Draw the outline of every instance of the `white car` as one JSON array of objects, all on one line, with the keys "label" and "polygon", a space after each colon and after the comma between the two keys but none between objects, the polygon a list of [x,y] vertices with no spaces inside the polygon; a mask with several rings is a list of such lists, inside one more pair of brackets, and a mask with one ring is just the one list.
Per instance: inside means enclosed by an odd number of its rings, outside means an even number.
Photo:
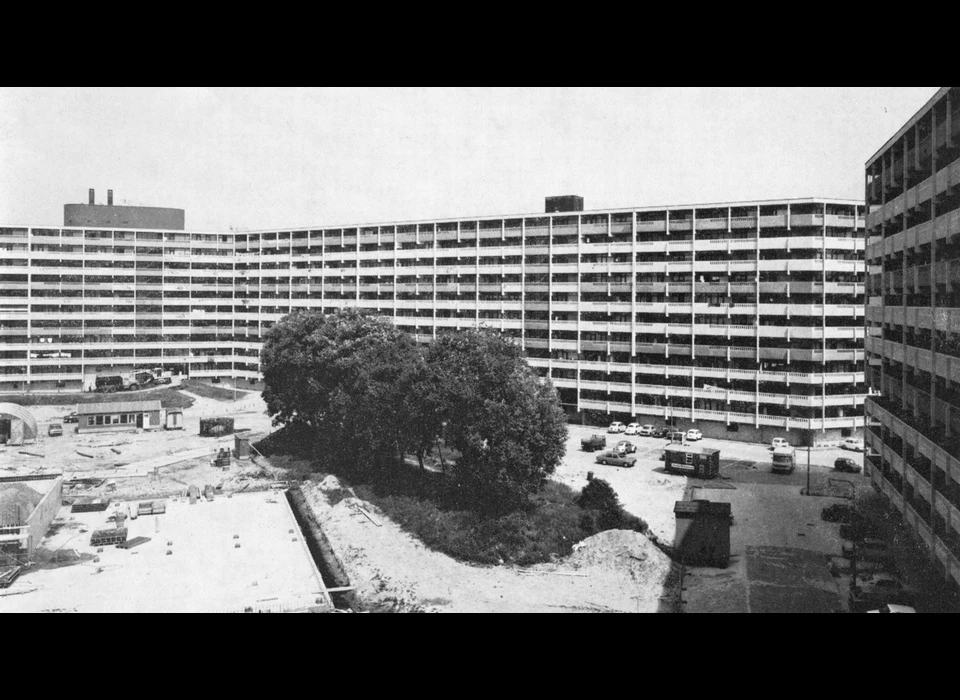
[{"label": "white car", "polygon": [[638,435],[644,437],[653,437],[656,430],[655,426],[651,425],[644,425],[639,431]]},{"label": "white car", "polygon": [[694,429],[690,429],[687,433],[686,437],[688,441],[695,442],[701,441],[703,439],[703,435],[701,431]]},{"label": "white car", "polygon": [[626,432],[626,427],[623,423],[615,422],[610,427],[608,431],[609,434],[622,434]]},{"label": "white car", "polygon": [[773,439],[772,448],[775,452],[775,450],[784,449],[789,449],[791,446],[789,442],[785,439],[781,438]]},{"label": "white car", "polygon": [[639,424],[634,423],[627,426],[625,435],[630,436],[636,436],[640,434],[641,428]]},{"label": "white car", "polygon": [[905,606],[895,605],[884,605],[878,610],[872,610],[867,614],[917,614],[917,611],[913,608]]},{"label": "white car", "polygon": [[859,440],[853,439],[847,439],[842,443],[841,448],[844,450],[856,452],[861,453],[865,451],[865,446],[864,442]]}]

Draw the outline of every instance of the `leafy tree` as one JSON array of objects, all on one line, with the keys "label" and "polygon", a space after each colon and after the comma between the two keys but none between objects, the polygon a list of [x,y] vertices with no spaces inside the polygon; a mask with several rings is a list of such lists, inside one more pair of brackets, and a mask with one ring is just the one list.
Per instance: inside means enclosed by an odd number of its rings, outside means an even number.
[{"label": "leafy tree", "polygon": [[543,383],[526,363],[518,346],[494,331],[482,329],[441,336],[427,351],[428,372],[441,391],[436,397],[437,411],[445,423],[444,438],[460,455],[454,474],[469,505],[482,512],[502,512],[525,504],[530,496],[540,490],[563,458],[567,434],[566,421],[555,390],[549,382]]},{"label": "leafy tree", "polygon": [[413,339],[388,322],[353,310],[327,316],[314,312],[299,312],[285,318],[271,328],[266,335],[262,357],[262,370],[266,384],[264,399],[275,422],[310,428],[315,436],[317,453],[320,460],[337,466],[382,468],[403,458],[404,454],[415,449],[412,426],[415,417],[409,410],[411,389],[424,372],[423,358]]}]

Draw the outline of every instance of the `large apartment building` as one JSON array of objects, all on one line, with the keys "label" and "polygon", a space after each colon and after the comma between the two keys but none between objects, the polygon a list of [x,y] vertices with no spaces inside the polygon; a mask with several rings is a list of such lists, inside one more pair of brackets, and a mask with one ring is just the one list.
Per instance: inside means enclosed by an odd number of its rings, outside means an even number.
[{"label": "large apartment building", "polygon": [[867,463],[874,484],[929,548],[932,557],[945,576],[960,584],[960,87],[944,87],[866,165],[868,245],[867,258],[870,267],[867,342],[869,384],[880,394],[868,402]]},{"label": "large apartment building", "polygon": [[453,330],[486,325],[518,340],[537,371],[552,378],[568,411],[579,415],[599,414],[608,419],[699,427],[706,435],[759,442],[785,436],[795,444],[832,442],[863,431],[866,387],[864,369],[864,203],[816,199],[584,212],[579,197],[550,199],[546,214],[239,233],[203,233],[149,229],[0,227],[0,393],[91,389],[98,373],[162,366],[202,377],[258,380],[261,336],[269,326],[293,310],[357,307],[377,312],[424,341]]}]

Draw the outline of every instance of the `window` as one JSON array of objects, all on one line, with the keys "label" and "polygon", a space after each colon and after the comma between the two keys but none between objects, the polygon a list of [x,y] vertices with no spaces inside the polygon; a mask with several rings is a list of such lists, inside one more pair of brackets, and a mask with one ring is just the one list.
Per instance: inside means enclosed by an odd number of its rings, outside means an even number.
[{"label": "window", "polygon": [[692,453],[688,453],[687,455],[686,453],[686,464],[690,466],[693,466],[694,462],[694,456]]},{"label": "window", "polygon": [[104,424],[104,417],[102,416],[97,416],[96,419],[96,425],[99,426],[103,426]]},{"label": "window", "polygon": [[88,427],[92,427],[95,426],[95,419],[94,417],[90,417],[87,419],[87,423]]},{"label": "window", "polygon": [[123,414],[120,418],[120,425],[124,425],[128,424],[128,416]]},{"label": "window", "polygon": [[112,416],[112,424],[115,425],[119,425],[120,423],[120,417],[118,416]]}]

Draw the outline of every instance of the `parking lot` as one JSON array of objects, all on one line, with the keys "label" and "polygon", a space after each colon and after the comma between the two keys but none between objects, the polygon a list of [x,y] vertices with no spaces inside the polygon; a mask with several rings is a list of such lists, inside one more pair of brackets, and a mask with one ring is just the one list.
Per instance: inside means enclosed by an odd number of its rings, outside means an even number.
[{"label": "parking lot", "polygon": [[[555,478],[577,489],[585,487],[589,472],[613,485],[626,510],[648,522],[652,532],[665,544],[674,544],[676,533],[674,508],[677,501],[699,499],[731,503],[735,521],[731,534],[732,562],[727,570],[688,569],[684,608],[691,613],[726,612],[832,612],[846,610],[846,581],[831,575],[831,560],[842,553],[839,525],[822,522],[822,509],[870,490],[869,481],[861,475],[837,474],[833,467],[837,459],[848,458],[862,464],[863,455],[833,448],[809,451],[811,497],[806,497],[808,450],[797,449],[797,471],[788,475],[772,473],[772,452],[769,446],[705,439],[695,446],[720,450],[720,479],[703,481],[665,472],[660,458],[668,442],[664,439],[607,434],[605,430],[571,425],[567,457]],[[596,463],[600,452],[588,453],[581,450],[581,439],[603,434],[610,449],[624,439],[636,446],[637,464],[632,468],[607,467]]]}]

